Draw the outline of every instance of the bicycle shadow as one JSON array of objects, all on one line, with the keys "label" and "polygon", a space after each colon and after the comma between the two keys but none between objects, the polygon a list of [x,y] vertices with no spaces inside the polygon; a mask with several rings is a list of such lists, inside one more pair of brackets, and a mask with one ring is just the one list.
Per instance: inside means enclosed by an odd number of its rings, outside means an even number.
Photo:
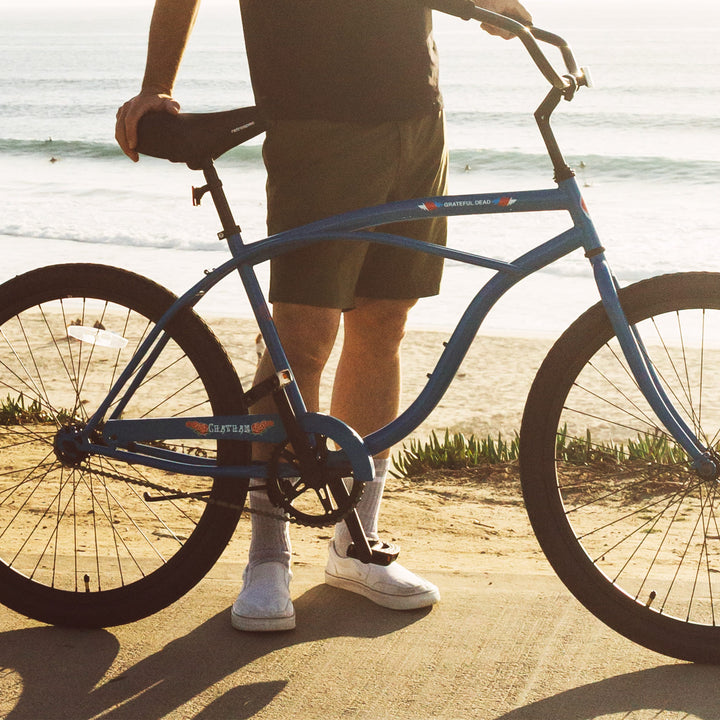
[{"label": "bicycle shadow", "polygon": [[495,720],[592,720],[596,718],[610,716],[635,717],[634,713],[656,711],[653,717],[665,717],[664,713],[676,713],[680,716],[711,720],[720,719],[720,698],[717,689],[720,678],[720,667],[688,664],[682,665],[676,664],[656,667],[613,677],[566,691],[545,699],[529,704],[495,718]]},{"label": "bicycle shadow", "polygon": [[[89,720],[98,716],[129,719],[162,717],[198,696],[228,676],[268,654],[295,645],[338,637],[371,638],[393,633],[414,623],[428,614],[429,609],[401,613],[374,606],[372,613],[363,612],[364,600],[322,585],[311,589],[294,602],[299,621],[297,630],[285,633],[237,633],[229,625],[229,608],[215,615],[188,634],[170,642],[159,651],[99,685],[121,649],[116,637],[107,630],[88,631],[43,627],[11,631],[0,635],[0,667],[18,674],[22,681],[22,694],[5,720]],[[239,685],[224,693],[194,715],[203,720],[249,719],[273,700],[288,684],[284,679]]]}]

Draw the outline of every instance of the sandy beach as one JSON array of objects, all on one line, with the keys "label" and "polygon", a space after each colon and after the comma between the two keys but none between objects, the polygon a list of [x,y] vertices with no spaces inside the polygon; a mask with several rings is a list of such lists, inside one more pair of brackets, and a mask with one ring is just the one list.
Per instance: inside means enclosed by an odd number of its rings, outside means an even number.
[{"label": "sandy beach", "polygon": [[[502,337],[491,335],[479,335],[473,343],[454,381],[436,408],[410,437],[426,439],[432,431],[441,432],[446,430],[481,436],[502,434],[510,438],[519,428],[526,397],[536,372],[553,341],[549,338]],[[414,400],[427,381],[427,374],[433,370],[443,349],[443,343],[449,339],[449,333],[433,330],[409,329],[401,349],[402,382],[401,412]],[[245,388],[254,367],[257,327],[253,321],[242,319],[222,319],[209,317],[208,322],[230,355]],[[329,412],[333,375],[339,357],[342,338],[341,332],[324,376],[321,391],[322,412]]]}]

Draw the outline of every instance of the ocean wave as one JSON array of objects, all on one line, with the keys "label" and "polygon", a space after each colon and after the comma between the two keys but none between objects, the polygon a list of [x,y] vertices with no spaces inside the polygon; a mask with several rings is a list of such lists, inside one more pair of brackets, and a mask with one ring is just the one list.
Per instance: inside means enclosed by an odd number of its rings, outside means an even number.
[{"label": "ocean wave", "polygon": [[[594,184],[611,181],[632,179],[671,182],[681,182],[689,184],[717,183],[720,176],[720,162],[709,160],[688,160],[657,156],[589,155],[567,155],[566,160],[582,181]],[[540,153],[530,153],[519,151],[499,151],[488,149],[451,149],[451,162],[454,170],[469,173],[475,172],[504,171],[520,174],[527,172],[537,173],[547,170],[549,163],[547,155]]]},{"label": "ocean wave", "polygon": [[[720,131],[720,117],[712,113],[711,107],[706,114],[695,113],[691,114],[664,112],[658,106],[647,112],[615,111],[600,110],[596,108],[558,113],[553,119],[553,126],[587,128],[625,131],[630,128],[643,132],[679,130],[687,132],[689,127],[694,132],[705,130],[713,132]],[[486,128],[516,129],[535,126],[533,115],[534,108],[528,108],[527,112],[512,110],[501,111],[489,110],[454,110],[446,107],[446,116],[449,127],[466,128],[477,128],[480,137]]]},{"label": "ocean wave", "polygon": [[[639,179],[650,181],[679,182],[689,184],[716,183],[720,177],[720,162],[710,159],[684,159],[660,155],[638,156],[590,153],[585,155],[567,154],[566,159],[583,181],[594,185],[604,182]],[[547,154],[520,149],[502,150],[450,146],[451,170],[456,173],[490,172],[511,173],[520,177],[530,174],[546,173],[549,167]],[[0,155],[33,157],[49,159],[74,158],[111,161],[124,159],[122,152],[114,142],[80,140],[72,141],[48,138],[44,140],[0,139]],[[235,165],[248,165],[262,170],[262,151],[259,143],[234,148],[223,157]]]},{"label": "ocean wave", "polygon": [[558,126],[575,126],[584,128],[613,129],[625,131],[629,128],[639,132],[645,132],[678,130],[687,133],[691,127],[693,132],[705,131],[712,132],[720,132],[720,117],[710,115],[670,113],[634,113],[630,112],[616,113],[598,112],[594,111],[577,113],[569,115],[558,116],[557,121]]},{"label": "ocean wave", "polygon": [[[57,140],[50,137],[44,140],[24,139],[6,139],[0,138],[0,155],[4,154],[18,156],[44,157],[48,159],[73,158],[108,160],[124,159],[124,155],[117,144],[113,142],[82,140]],[[238,162],[259,163],[263,162],[260,145],[254,144],[238,147],[230,151],[225,155]]]},{"label": "ocean wave", "polygon": [[164,235],[160,233],[154,235],[142,234],[126,234],[109,232],[103,233],[90,228],[86,231],[80,229],[63,231],[52,229],[37,228],[30,226],[9,225],[5,226],[0,225],[0,237],[15,238],[26,238],[30,237],[37,240],[71,242],[89,246],[109,246],[119,248],[216,252],[227,254],[227,248],[215,243],[213,235],[209,233],[201,238],[194,238]]},{"label": "ocean wave", "polygon": [[54,140],[50,137],[44,140],[20,139],[0,139],[0,153],[11,155],[38,156],[51,158],[68,157],[73,157],[99,159],[114,159],[122,156],[122,152],[116,144],[108,142]]}]

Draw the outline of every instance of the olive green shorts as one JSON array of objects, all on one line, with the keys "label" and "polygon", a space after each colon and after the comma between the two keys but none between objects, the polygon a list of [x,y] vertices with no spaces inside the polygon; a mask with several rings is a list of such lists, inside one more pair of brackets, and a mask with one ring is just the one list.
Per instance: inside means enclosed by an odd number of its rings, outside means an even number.
[{"label": "olive green shorts", "polygon": [[[321,121],[285,121],[273,123],[267,131],[263,154],[267,170],[268,231],[270,235],[339,213],[394,201],[447,194],[447,153],[444,138],[444,116],[440,113],[409,120],[370,125]],[[316,243],[274,258],[271,263],[270,301],[345,309],[354,308],[356,298],[410,299],[434,295],[439,292],[443,263],[441,258],[424,253],[367,242],[329,240]],[[439,244],[446,243],[446,217],[382,225],[377,230]]]}]

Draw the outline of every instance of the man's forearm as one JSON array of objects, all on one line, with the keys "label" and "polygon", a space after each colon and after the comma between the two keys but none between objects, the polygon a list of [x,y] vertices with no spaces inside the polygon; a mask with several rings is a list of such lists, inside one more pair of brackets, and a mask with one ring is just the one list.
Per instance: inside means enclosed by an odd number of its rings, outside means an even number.
[{"label": "man's forearm", "polygon": [[156,0],[150,27],[146,67],[142,87],[143,93],[151,93],[171,95],[182,57],[195,21],[201,0]]}]

